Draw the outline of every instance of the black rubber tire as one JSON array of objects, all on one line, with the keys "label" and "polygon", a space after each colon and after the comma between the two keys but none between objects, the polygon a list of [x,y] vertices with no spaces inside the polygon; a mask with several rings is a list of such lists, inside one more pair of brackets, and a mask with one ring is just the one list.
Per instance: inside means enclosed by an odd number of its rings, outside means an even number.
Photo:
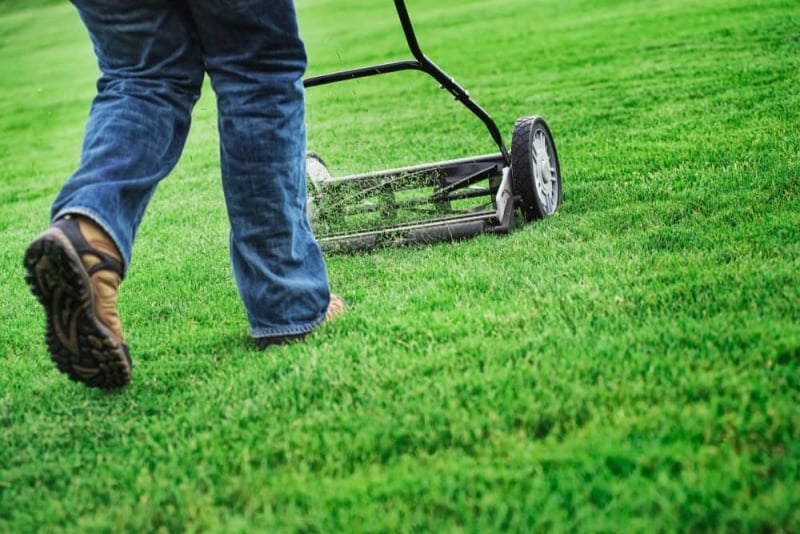
[{"label": "black rubber tire", "polygon": [[515,124],[512,135],[511,154],[511,176],[514,193],[520,196],[522,213],[526,221],[538,220],[553,214],[562,202],[562,187],[561,172],[554,140],[547,124],[541,117],[532,116],[518,119]]}]

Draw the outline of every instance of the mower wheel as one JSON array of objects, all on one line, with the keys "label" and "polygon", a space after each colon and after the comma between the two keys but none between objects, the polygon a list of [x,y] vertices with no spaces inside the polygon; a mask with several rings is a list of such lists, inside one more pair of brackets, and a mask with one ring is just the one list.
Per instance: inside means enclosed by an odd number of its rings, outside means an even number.
[{"label": "mower wheel", "polygon": [[324,160],[317,154],[313,152],[308,152],[306,155],[306,163],[307,181],[315,190],[320,189],[322,184],[332,178]]},{"label": "mower wheel", "polygon": [[562,183],[559,163],[555,144],[548,126],[542,117],[533,116],[517,119],[512,134],[511,153],[511,175],[514,192],[520,196],[522,203],[522,211],[526,221],[538,220],[554,213],[562,201]]},{"label": "mower wheel", "polygon": [[307,198],[307,209],[309,220],[313,227],[317,227],[327,216],[323,209],[324,185],[331,177],[326,164],[322,158],[316,153],[310,152],[306,154]]}]

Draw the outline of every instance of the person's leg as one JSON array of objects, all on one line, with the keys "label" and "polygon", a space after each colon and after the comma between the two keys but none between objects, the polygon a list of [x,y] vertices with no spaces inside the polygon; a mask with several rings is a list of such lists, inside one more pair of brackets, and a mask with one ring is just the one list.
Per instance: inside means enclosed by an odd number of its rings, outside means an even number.
[{"label": "person's leg", "polygon": [[290,0],[241,0],[234,2],[215,0],[197,0],[188,2],[197,28],[206,65],[218,102],[221,166],[224,190],[231,227],[230,240],[232,264],[239,291],[247,313],[252,335],[264,344],[306,334],[324,319],[330,300],[326,267],[319,247],[312,234],[306,211],[304,96],[302,79],[306,66],[305,48],[300,38],[294,6]]},{"label": "person's leg", "polygon": [[180,9],[169,3],[143,0],[74,0],[92,40],[102,74],[87,125],[79,168],[65,184],[52,207],[52,226],[34,240],[25,254],[26,280],[45,309],[47,322],[45,340],[54,362],[69,378],[97,387],[114,388],[126,385],[130,379],[131,362],[116,309],[117,290],[130,260],[133,240],[146,206],[158,182],[171,170],[180,155],[189,127],[191,109],[198,97],[203,77],[203,65],[185,8]]},{"label": "person's leg", "polygon": [[85,215],[109,234],[120,250],[125,268],[129,265],[134,237],[145,210],[158,182],[172,170],[180,156],[189,130],[192,109],[200,94],[204,71],[198,45],[185,9],[180,3],[155,0],[73,0],[91,38],[101,72],[86,128],[79,167],[63,187],[52,207],[53,221],[68,213]]}]

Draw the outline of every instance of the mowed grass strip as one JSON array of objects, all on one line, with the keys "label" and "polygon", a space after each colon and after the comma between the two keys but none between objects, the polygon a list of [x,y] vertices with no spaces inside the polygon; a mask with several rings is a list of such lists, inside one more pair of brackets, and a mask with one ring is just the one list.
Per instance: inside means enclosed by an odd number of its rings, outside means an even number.
[{"label": "mowed grass strip", "polygon": [[[799,531],[800,357],[800,125],[800,35],[796,5],[790,1],[558,2],[414,2],[409,5],[424,50],[469,90],[508,135],[517,116],[544,115],[554,132],[564,173],[565,201],[557,216],[520,228],[508,237],[486,236],[460,243],[328,258],[333,288],[348,298],[350,312],[300,345],[253,352],[228,265],[226,220],[219,181],[213,94],[207,89],[198,106],[184,158],[158,191],[141,229],[130,274],[121,291],[121,311],[135,361],[134,381],[126,391],[111,395],[68,383],[49,362],[42,339],[42,315],[22,280],[21,256],[30,239],[47,224],[48,205],[78,159],[81,132],[97,72],[84,31],[70,5],[16,6],[0,15],[0,215],[2,296],[0,342],[0,531],[521,531]],[[320,152],[337,172],[350,172],[493,151],[482,125],[421,74],[404,73],[309,90],[309,148]],[[298,3],[313,74],[404,57],[405,49],[390,3],[316,1]]]}]

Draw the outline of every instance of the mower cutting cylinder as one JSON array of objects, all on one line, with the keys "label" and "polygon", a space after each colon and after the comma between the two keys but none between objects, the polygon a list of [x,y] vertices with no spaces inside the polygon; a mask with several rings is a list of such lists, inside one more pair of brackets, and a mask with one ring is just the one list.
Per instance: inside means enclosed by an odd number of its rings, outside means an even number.
[{"label": "mower cutting cylinder", "polygon": [[337,251],[360,250],[381,245],[424,243],[464,238],[488,231],[504,232],[509,230],[509,224],[504,225],[497,219],[496,198],[504,173],[504,163],[501,155],[490,155],[336,178],[331,177],[322,159],[311,153],[307,161],[309,171],[309,215],[318,238],[324,249]]}]

